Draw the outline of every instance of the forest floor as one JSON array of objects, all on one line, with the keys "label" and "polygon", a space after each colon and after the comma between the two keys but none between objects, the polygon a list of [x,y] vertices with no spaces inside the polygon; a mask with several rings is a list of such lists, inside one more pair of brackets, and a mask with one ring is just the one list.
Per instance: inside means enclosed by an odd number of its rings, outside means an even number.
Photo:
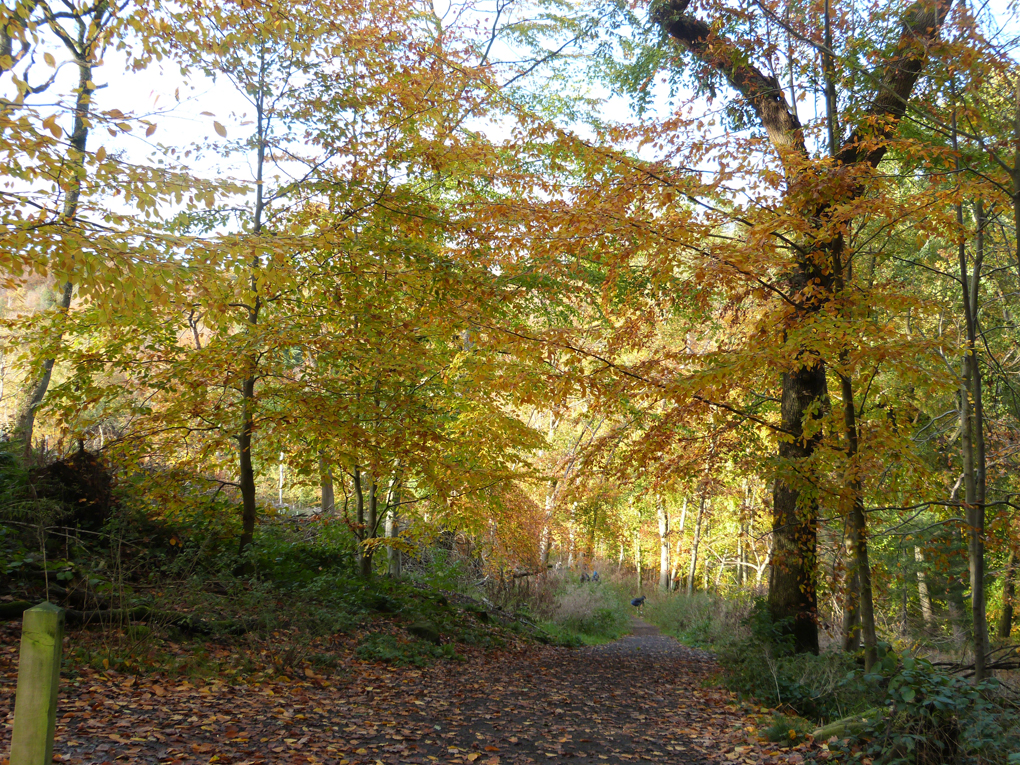
[{"label": "forest floor", "polygon": [[[327,678],[308,666],[294,675],[224,682],[211,678],[187,680],[82,669],[61,684],[54,761],[65,763],[217,763],[245,765],[260,763],[387,764],[470,763],[488,765],[569,761],[599,763],[743,763],[800,763],[807,753],[803,747],[782,748],[758,738],[756,709],[742,705],[713,681],[717,668],[710,654],[684,646],[637,619],[631,635],[604,646],[573,649],[520,642],[496,651],[472,650],[463,661],[445,661],[418,669],[357,660],[348,644],[337,643],[335,649],[344,654],[340,671]],[[7,764],[13,715],[19,626],[0,624],[0,707],[7,715],[0,729],[0,763]]]}]

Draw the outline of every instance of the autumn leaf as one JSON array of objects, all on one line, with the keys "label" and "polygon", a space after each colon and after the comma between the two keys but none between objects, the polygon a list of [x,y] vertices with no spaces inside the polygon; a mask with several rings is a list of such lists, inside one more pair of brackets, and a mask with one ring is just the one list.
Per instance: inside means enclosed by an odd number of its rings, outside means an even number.
[{"label": "autumn leaf", "polygon": [[62,130],[56,122],[56,115],[51,115],[43,120],[42,125],[52,133],[54,137],[59,139],[63,134]]}]

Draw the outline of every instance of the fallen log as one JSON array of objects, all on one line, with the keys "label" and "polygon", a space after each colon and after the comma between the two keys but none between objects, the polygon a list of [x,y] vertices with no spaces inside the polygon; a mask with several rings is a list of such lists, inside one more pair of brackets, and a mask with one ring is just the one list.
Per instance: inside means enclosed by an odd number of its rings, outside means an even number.
[{"label": "fallen log", "polygon": [[812,737],[817,741],[826,741],[834,736],[842,738],[858,732],[875,721],[885,716],[887,710],[883,707],[875,707],[864,712],[849,716],[829,723],[813,732]]},{"label": "fallen log", "polygon": [[[196,634],[213,635],[221,634],[240,635],[251,631],[256,625],[256,619],[236,619],[204,620],[193,614],[186,614],[153,608],[149,606],[136,606],[131,608],[82,610],[65,609],[65,623],[70,626],[87,626],[93,624],[126,624],[133,622],[156,623],[175,627],[180,630]],[[23,612],[34,605],[26,601],[17,601],[0,605],[0,620],[9,620],[20,618]]]},{"label": "fallen log", "polygon": [[14,601],[0,604],[0,621],[6,621],[21,617],[24,611],[32,607],[34,605],[27,601]]}]

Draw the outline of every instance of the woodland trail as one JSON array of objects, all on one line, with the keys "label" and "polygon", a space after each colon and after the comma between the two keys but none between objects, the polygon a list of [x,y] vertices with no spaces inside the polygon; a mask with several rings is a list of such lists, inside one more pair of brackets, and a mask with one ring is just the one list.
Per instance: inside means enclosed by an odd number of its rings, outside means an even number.
[{"label": "woodland trail", "polygon": [[[555,762],[700,764],[705,763],[798,763],[803,757],[793,750],[767,751],[753,733],[753,723],[728,694],[710,681],[717,668],[710,654],[683,646],[636,619],[633,634],[608,645],[579,649],[529,645],[487,654],[480,651],[463,662],[444,662],[419,670],[351,660],[344,673],[327,679],[307,670],[300,679],[282,678],[255,683],[185,682],[136,677],[109,671],[83,674],[63,684],[59,707],[54,761],[69,763],[229,763],[233,765],[300,763],[351,765],[457,763],[496,765]],[[7,646],[0,656],[0,702],[8,715],[0,731],[0,764],[10,747],[16,650]]]}]

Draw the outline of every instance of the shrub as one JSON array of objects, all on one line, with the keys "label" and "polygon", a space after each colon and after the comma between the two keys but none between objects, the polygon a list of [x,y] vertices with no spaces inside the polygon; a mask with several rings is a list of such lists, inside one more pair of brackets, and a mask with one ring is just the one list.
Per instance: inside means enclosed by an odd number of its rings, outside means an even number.
[{"label": "shrub", "polygon": [[973,686],[964,678],[939,672],[929,661],[908,656],[901,659],[889,650],[880,668],[883,674],[874,674],[860,678],[864,682],[885,687],[884,707],[886,712],[853,735],[846,750],[856,745],[881,765],[940,765],[944,763],[968,762],[1007,763],[1019,730],[1015,710],[1008,709],[1004,698],[997,695],[999,685],[993,679]]},{"label": "shrub", "polygon": [[753,603],[743,625],[744,637],[719,648],[719,660],[724,670],[724,683],[732,690],[754,697],[762,703],[771,707],[785,706],[795,711],[798,715],[818,721],[837,719],[875,705],[875,689],[864,685],[855,677],[857,666],[853,656],[840,652],[828,652],[817,656],[810,654],[795,654],[783,621],[777,622],[772,619],[763,599]]}]

